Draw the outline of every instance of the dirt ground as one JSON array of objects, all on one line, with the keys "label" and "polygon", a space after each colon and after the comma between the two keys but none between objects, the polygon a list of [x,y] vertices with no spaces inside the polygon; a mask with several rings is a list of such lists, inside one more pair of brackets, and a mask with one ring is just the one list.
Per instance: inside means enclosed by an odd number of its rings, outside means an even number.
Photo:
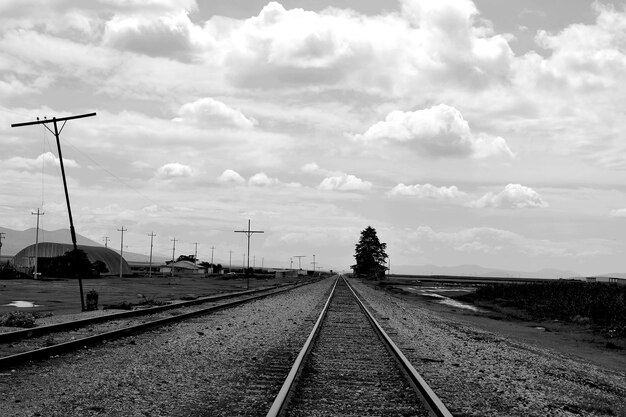
[{"label": "dirt ground", "polygon": [[[626,338],[620,338],[608,339],[601,335],[595,333],[588,327],[581,325],[556,321],[535,321],[524,317],[523,312],[506,309],[493,305],[482,304],[478,306],[481,311],[475,312],[468,309],[449,306],[441,303],[440,299],[390,289],[390,293],[397,297],[404,299],[435,312],[449,319],[466,323],[478,328],[512,339],[550,349],[571,357],[576,357],[611,370],[626,371]],[[449,297],[454,297],[454,292],[446,291],[439,294]],[[616,348],[608,348],[606,343],[612,343]]]},{"label": "dirt ground", "polygon": [[[83,280],[83,292],[85,296],[91,290],[95,290],[98,294],[99,309],[106,304],[115,304],[123,302],[134,304],[152,300],[157,301],[173,300],[182,297],[196,297],[245,290],[247,283],[245,278],[224,279],[216,277],[169,277],[153,276],[152,278],[142,277],[112,277]],[[79,284],[77,280],[38,280],[25,279],[21,280],[0,280],[0,314],[11,311],[22,311],[48,313],[59,315],[79,313],[81,308]],[[269,286],[279,283],[286,283],[290,280],[262,279],[250,278],[250,289]],[[27,301],[39,306],[28,308],[18,308],[6,305],[15,301]]]}]

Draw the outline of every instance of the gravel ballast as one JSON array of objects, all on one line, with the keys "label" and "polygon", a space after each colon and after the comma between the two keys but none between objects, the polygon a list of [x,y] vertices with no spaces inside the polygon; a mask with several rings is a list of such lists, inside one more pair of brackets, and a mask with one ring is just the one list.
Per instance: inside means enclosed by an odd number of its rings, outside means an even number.
[{"label": "gravel ballast", "polygon": [[281,385],[268,388],[267,384],[256,384],[255,379],[278,358],[288,370],[313,325],[313,320],[334,280],[328,279],[286,293],[168,327],[32,364],[1,371],[0,380],[0,416],[184,416],[195,415],[202,416],[264,415]]},{"label": "gravel ballast", "polygon": [[596,366],[575,358],[562,355],[550,350],[519,342],[451,320],[443,318],[426,309],[366,285],[356,280],[350,280],[374,311],[385,329],[394,331],[392,337],[415,367],[455,416],[626,416],[626,377],[624,373]]}]

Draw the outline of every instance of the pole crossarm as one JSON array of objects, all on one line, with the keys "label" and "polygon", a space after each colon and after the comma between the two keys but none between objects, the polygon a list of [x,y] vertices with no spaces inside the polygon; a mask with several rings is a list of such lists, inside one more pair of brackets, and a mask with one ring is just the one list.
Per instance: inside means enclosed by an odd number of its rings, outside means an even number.
[{"label": "pole crossarm", "polygon": [[63,122],[70,120],[89,117],[96,116],[95,112],[92,113],[90,113],[72,116],[58,118],[54,117],[51,119],[44,118],[46,119],[40,120],[39,118],[35,121],[20,123],[11,124],[11,127],[19,127],[51,123],[64,121]]},{"label": "pole crossarm", "polygon": [[[237,230],[233,232],[238,233],[242,233],[246,234],[247,238],[247,268],[249,271],[250,267],[250,236],[256,233],[264,233],[264,231],[255,230],[251,230],[250,227],[251,220],[249,218],[248,223],[248,229],[246,230]],[[248,276],[247,283],[247,289],[249,289],[249,276]],[[248,275],[247,272],[246,271],[246,275]]]},{"label": "pole crossarm", "polygon": [[[77,251],[76,235],[74,227],[68,190],[60,142],[59,136],[65,125],[68,120],[79,119],[89,117],[96,116],[96,112],[77,115],[58,118],[54,117],[50,119],[45,118],[41,121],[38,117],[35,121],[11,124],[11,127],[20,127],[36,125],[42,125],[55,136],[56,140],[59,159],[67,207],[70,226],[70,232],[74,251]],[[79,288],[81,301],[81,307],[82,311],[85,311],[85,305],[83,291],[82,277],[78,275]],[[51,123],[54,125],[54,130],[50,129],[46,124]],[[64,122],[59,131],[57,122]]]}]

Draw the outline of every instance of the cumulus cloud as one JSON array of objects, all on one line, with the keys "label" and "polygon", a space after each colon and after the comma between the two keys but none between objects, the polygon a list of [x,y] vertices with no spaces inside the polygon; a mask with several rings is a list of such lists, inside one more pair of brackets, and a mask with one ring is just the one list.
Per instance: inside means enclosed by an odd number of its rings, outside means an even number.
[{"label": "cumulus cloud", "polygon": [[200,51],[208,46],[210,39],[200,28],[192,23],[184,10],[156,17],[135,15],[131,16],[116,16],[106,22],[103,38],[103,43],[114,48],[136,52],[151,56],[160,56],[187,60],[191,60],[195,51]]},{"label": "cumulus cloud", "polygon": [[238,173],[235,171],[230,169],[226,169],[218,178],[218,181],[222,183],[232,183],[241,184],[245,183],[245,179]]},{"label": "cumulus cloud", "polygon": [[330,190],[353,191],[360,191],[372,189],[372,183],[361,179],[353,175],[344,173],[325,178],[319,185],[318,188],[322,190]]},{"label": "cumulus cloud", "polygon": [[168,163],[158,168],[156,172],[156,177],[161,179],[165,179],[180,178],[189,177],[193,175],[193,171],[190,166],[178,163]]},{"label": "cumulus cloud", "polygon": [[231,107],[222,102],[209,97],[206,97],[183,105],[179,110],[179,118],[173,119],[176,121],[189,121],[203,125],[210,125],[220,127],[235,127],[245,129],[251,129],[258,123],[255,119],[246,117],[242,112]]},{"label": "cumulus cloud", "polygon": [[438,187],[428,184],[406,185],[402,183],[395,186],[388,194],[392,196],[412,196],[422,198],[440,200],[452,200],[466,197],[468,195],[461,191],[455,186],[445,187],[446,186]]},{"label": "cumulus cloud", "polygon": [[[208,22],[208,29],[215,37],[224,56],[231,80],[239,86],[263,88],[305,87],[312,82],[324,88],[338,86],[383,94],[401,94],[408,87],[429,85],[450,82],[468,88],[507,79],[513,54],[505,38],[495,34],[476,19],[477,11],[471,0],[439,2],[413,0],[403,1],[402,13],[392,13],[375,16],[365,16],[349,10],[328,8],[320,12],[312,12],[297,8],[287,9],[277,2],[269,2],[258,15],[232,25],[226,30],[217,27],[217,22]],[[432,80],[431,84],[423,83],[426,79]]]},{"label": "cumulus cloud", "polygon": [[[34,159],[21,157],[14,157],[6,160],[1,164],[11,169],[32,170],[41,169],[43,165],[54,164],[52,165],[60,166],[60,160],[52,152],[46,152]],[[75,161],[71,159],[64,158],[63,161],[65,167],[79,168],[79,164]]]},{"label": "cumulus cloud", "polygon": [[612,217],[621,218],[626,217],[626,208],[622,208],[618,209],[614,209],[610,211],[610,216]]},{"label": "cumulus cloud", "polygon": [[408,146],[420,155],[431,157],[467,157],[482,158],[500,155],[512,157],[514,156],[503,138],[490,136],[486,134],[473,134],[468,123],[456,108],[443,104],[428,108],[412,112],[394,111],[388,114],[384,121],[377,122],[373,125],[363,134],[354,135],[354,140],[368,144],[377,144],[400,143]]},{"label": "cumulus cloud", "polygon": [[517,184],[508,184],[502,192],[498,193],[489,192],[479,199],[468,204],[469,206],[477,208],[495,208],[510,209],[533,208],[544,208],[549,206],[534,189]]},{"label": "cumulus cloud", "polygon": [[249,185],[254,186],[270,186],[279,184],[280,182],[278,179],[269,177],[264,173],[260,173],[254,174],[248,181]]}]

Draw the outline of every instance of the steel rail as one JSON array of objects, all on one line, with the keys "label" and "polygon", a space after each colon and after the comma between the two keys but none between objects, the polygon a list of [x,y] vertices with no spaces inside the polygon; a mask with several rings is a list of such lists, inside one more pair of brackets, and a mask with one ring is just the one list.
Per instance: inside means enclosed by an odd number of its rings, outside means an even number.
[{"label": "steel rail", "polygon": [[416,370],[402,352],[387,334],[364,304],[350,284],[344,278],[344,281],[352,293],[361,308],[365,313],[370,322],[380,337],[399,364],[401,368],[410,381],[415,387],[429,409],[430,414],[437,417],[452,417],[452,415],[440,399]]},{"label": "steel rail", "polygon": [[289,291],[300,286],[308,284],[308,283],[301,283],[289,288],[282,288],[276,291],[253,296],[239,300],[237,300],[195,311],[155,320],[136,325],[62,343],[30,351],[20,353],[0,358],[0,369],[14,366],[27,361],[39,359],[85,347],[103,341],[116,339],[145,331],[151,329],[182,321],[191,318],[202,315],[209,314],[221,310],[234,307],[252,301]]},{"label": "steel rail", "polygon": [[306,283],[296,283],[294,284],[286,284],[267,288],[207,296],[193,300],[180,302],[164,305],[104,315],[88,318],[36,327],[8,332],[0,333],[0,343],[5,343],[27,338],[37,337],[51,333],[77,329],[78,328],[114,320],[154,314],[173,309],[201,304],[225,299],[271,291],[283,287],[292,285],[295,288]]},{"label": "steel rail", "polygon": [[313,346],[313,343],[317,335],[328,310],[331,301],[334,295],[339,278],[337,278],[334,284],[330,294],[316,322],[303,347],[299,353],[288,375],[267,414],[267,417],[275,417],[281,415],[284,411],[289,399],[292,394],[295,387],[295,383],[302,371],[304,362]]}]

